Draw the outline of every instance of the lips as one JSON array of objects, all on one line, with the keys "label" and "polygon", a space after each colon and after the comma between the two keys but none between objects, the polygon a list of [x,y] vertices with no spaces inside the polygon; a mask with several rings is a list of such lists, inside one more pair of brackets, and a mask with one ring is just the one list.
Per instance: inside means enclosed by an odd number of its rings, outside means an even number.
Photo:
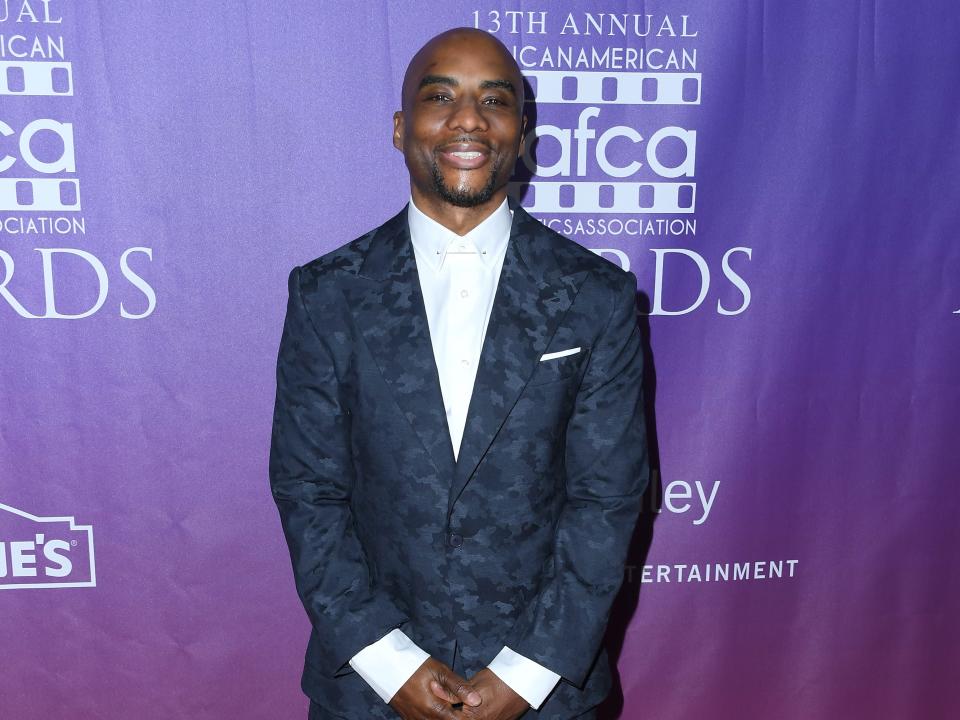
[{"label": "lips", "polygon": [[473,142],[465,142],[461,143],[453,143],[440,147],[439,156],[445,163],[458,169],[475,169],[483,166],[489,159],[492,150],[486,145]]}]

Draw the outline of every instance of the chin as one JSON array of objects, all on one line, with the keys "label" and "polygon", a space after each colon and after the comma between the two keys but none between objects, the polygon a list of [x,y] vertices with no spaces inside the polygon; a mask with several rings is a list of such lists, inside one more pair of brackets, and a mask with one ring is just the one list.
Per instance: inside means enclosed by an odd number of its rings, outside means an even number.
[{"label": "chin", "polygon": [[468,208],[486,204],[498,189],[497,183],[499,163],[494,161],[492,169],[482,175],[476,170],[465,173],[453,173],[454,177],[450,177],[442,172],[438,164],[434,163],[432,169],[433,189],[445,202],[460,207]]}]

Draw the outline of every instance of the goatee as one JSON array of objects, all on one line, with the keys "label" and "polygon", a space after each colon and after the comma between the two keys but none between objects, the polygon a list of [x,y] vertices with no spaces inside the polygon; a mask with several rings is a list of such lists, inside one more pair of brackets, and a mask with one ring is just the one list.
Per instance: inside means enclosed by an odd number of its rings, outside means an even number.
[{"label": "goatee", "polygon": [[453,189],[446,184],[435,159],[432,165],[432,177],[435,190],[445,202],[461,207],[467,208],[479,206],[489,201],[497,189],[497,181],[502,164],[502,158],[497,158],[492,167],[486,183],[480,190],[474,192],[464,189]]}]

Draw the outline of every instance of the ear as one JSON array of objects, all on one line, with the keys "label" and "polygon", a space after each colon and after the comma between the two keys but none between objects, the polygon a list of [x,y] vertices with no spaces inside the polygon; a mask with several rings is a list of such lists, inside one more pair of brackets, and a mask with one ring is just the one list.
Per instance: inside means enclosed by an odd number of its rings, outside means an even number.
[{"label": "ear", "polygon": [[397,110],[393,115],[393,146],[398,150],[403,151],[404,117],[402,111]]}]

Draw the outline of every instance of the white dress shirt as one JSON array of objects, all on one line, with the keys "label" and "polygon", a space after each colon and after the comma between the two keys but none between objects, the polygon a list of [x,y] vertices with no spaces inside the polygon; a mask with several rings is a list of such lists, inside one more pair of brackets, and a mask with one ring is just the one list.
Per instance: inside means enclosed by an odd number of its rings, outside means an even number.
[{"label": "white dress shirt", "polygon": [[[506,200],[486,219],[464,236],[458,235],[421,212],[411,200],[408,206],[408,221],[454,455],[458,456],[482,347],[511,230],[512,214]],[[348,662],[386,703],[429,656],[397,627],[379,640],[365,647]],[[487,667],[537,710],[561,677],[557,674],[505,646]]]}]

